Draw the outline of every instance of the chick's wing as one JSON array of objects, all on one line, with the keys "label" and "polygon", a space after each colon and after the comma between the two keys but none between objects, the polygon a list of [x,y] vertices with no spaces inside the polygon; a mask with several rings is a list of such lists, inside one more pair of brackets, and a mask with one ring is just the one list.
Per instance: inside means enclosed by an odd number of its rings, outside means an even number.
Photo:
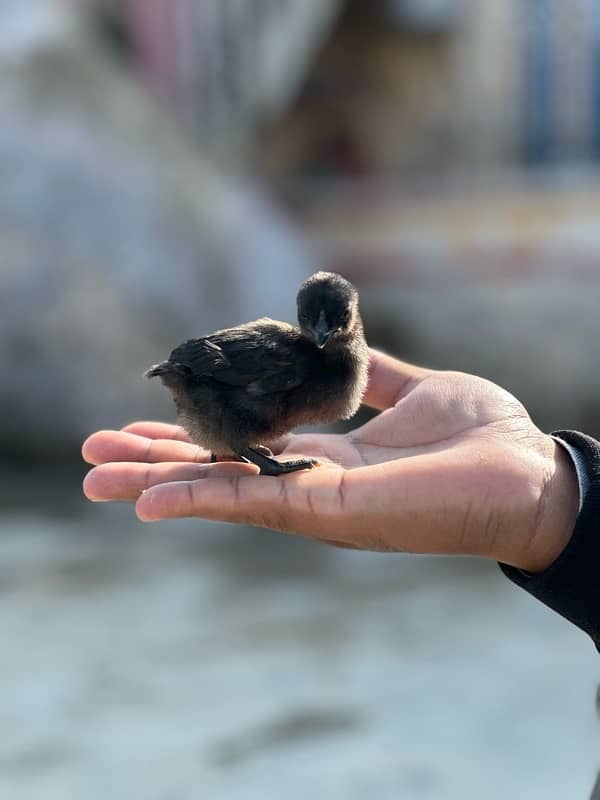
[{"label": "chick's wing", "polygon": [[228,366],[227,358],[219,346],[207,338],[199,338],[185,341],[171,352],[169,360],[187,367],[193,374],[199,378],[211,376],[217,370]]},{"label": "chick's wing", "polygon": [[301,385],[308,375],[308,361],[302,341],[297,331],[291,326],[269,320],[259,320],[257,322],[213,334],[208,339],[222,351],[227,363],[219,366],[213,371],[213,377],[220,382],[233,386],[246,387],[249,393],[256,396],[291,390]]}]

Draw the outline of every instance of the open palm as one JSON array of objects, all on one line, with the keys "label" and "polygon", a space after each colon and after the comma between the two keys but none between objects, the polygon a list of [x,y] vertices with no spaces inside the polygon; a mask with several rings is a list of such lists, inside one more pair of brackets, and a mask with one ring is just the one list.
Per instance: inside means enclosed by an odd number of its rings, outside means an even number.
[{"label": "open palm", "polygon": [[91,500],[134,500],[139,518],[146,521],[172,517],[193,516],[259,525],[309,536],[338,545],[378,550],[478,554],[533,570],[542,569],[554,559],[565,544],[576,513],[576,487],[569,462],[554,441],[535,426],[523,406],[507,392],[488,381],[463,373],[426,370],[372,351],[366,403],[382,412],[350,434],[291,434],[272,449],[281,460],[302,455],[315,456],[321,464],[319,468],[276,477],[258,476],[255,465],[232,462],[208,464],[208,453],[193,445],[180,427],[154,422],[137,422],[120,431],[99,431],[84,442],[84,459],[97,466],[87,475],[83,489]]}]

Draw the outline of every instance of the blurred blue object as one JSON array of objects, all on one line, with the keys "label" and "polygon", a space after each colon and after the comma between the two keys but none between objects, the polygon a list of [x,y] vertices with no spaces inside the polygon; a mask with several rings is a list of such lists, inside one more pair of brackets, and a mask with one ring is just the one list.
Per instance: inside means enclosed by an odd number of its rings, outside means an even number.
[{"label": "blurred blue object", "polygon": [[558,67],[555,43],[553,39],[552,12],[554,4],[553,0],[525,0],[523,11],[525,18],[525,57],[523,125],[524,129],[524,155],[526,162],[541,163],[551,160],[555,146],[556,120],[556,71]]},{"label": "blurred blue object", "polygon": [[458,22],[463,5],[463,0],[384,0],[385,15],[391,24],[401,29],[409,29],[419,33],[433,33],[442,32],[452,29]]}]

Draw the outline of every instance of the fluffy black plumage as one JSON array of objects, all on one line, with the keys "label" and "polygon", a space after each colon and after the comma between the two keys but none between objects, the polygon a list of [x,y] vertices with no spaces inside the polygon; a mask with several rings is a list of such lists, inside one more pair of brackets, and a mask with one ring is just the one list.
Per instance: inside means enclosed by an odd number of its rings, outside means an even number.
[{"label": "fluffy black plumage", "polygon": [[186,341],[173,350],[168,360],[157,364],[147,371],[146,377],[158,376],[173,395],[179,421],[194,442],[220,456],[234,455],[259,465],[262,474],[275,475],[315,466],[315,461],[304,459],[288,462],[277,462],[265,445],[300,425],[330,422],[351,417],[359,407],[367,383],[368,351],[358,306],[358,295],[353,285],[335,273],[318,272],[300,286],[297,297],[299,327],[265,318],[213,333],[206,337]]}]

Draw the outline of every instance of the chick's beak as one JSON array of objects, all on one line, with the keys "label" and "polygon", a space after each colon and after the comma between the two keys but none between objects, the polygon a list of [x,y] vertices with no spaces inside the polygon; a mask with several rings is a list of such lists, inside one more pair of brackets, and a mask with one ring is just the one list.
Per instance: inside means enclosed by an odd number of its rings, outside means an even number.
[{"label": "chick's beak", "polygon": [[157,377],[166,378],[176,377],[185,375],[185,367],[179,363],[168,360],[154,365],[144,373],[144,377],[149,378]]},{"label": "chick's beak", "polygon": [[321,312],[317,323],[313,329],[313,334],[316,343],[320,350],[326,345],[333,332],[329,327],[323,310]]},{"label": "chick's beak", "polygon": [[163,362],[154,365],[144,372],[144,377],[149,378],[157,377],[168,373],[168,369],[167,362]]}]

